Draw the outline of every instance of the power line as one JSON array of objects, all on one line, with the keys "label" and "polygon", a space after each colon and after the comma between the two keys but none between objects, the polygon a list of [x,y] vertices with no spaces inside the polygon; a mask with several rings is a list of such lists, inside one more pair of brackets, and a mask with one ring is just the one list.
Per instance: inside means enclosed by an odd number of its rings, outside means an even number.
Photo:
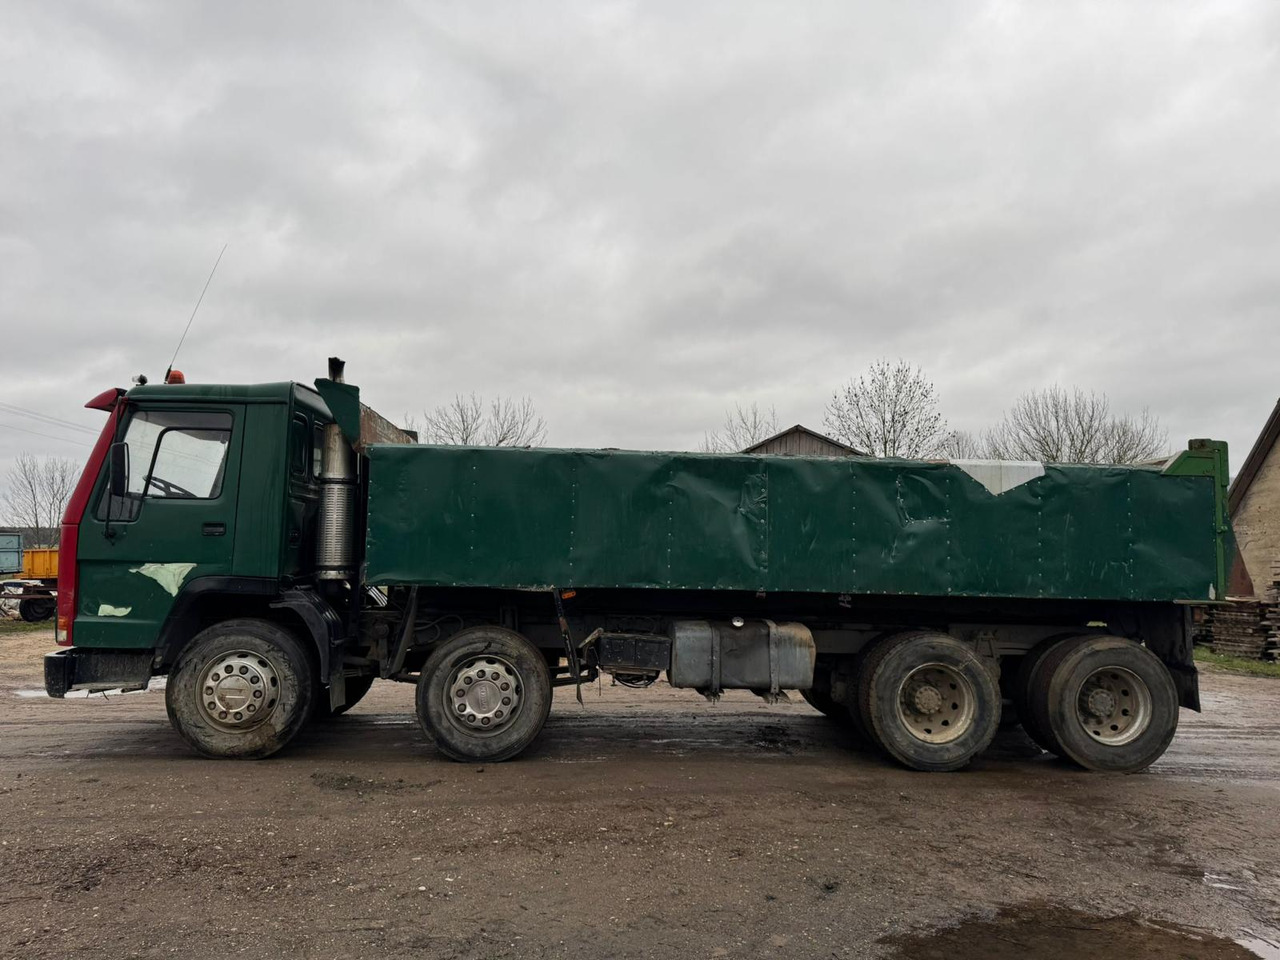
[{"label": "power line", "polygon": [[0,422],[0,428],[14,430],[49,439],[59,440],[63,442],[70,443],[80,446],[89,446],[91,442],[62,437],[31,430],[5,422]]},{"label": "power line", "polygon": [[74,426],[80,429],[88,429],[81,424],[62,418],[54,416],[45,412],[28,408],[6,401],[0,401],[0,407],[8,408],[14,411],[25,413],[41,418],[54,420],[67,425]]},{"label": "power line", "polygon": [[0,401],[0,410],[11,413],[51,425],[74,430],[96,435],[97,431],[79,424],[5,402]]}]

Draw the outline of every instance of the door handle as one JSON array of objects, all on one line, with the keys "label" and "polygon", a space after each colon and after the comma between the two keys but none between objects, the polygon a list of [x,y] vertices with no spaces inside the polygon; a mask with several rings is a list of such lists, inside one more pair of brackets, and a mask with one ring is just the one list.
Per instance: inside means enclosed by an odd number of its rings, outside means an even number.
[{"label": "door handle", "polygon": [[223,536],[226,532],[226,524],[222,522],[205,522],[202,527],[202,532],[204,536]]}]

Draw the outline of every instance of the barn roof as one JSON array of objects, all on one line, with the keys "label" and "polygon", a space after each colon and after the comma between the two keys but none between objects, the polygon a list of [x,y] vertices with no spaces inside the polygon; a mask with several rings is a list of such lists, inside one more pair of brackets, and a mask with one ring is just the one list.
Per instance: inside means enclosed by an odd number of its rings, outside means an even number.
[{"label": "barn roof", "polygon": [[1234,515],[1242,502],[1248,490],[1280,436],[1280,400],[1278,400],[1242,467],[1229,488],[1228,503],[1229,513]]},{"label": "barn roof", "polygon": [[776,440],[793,433],[802,433],[848,452],[851,455],[866,456],[863,452],[849,445],[797,423],[744,449],[742,453],[752,453],[757,451]]}]

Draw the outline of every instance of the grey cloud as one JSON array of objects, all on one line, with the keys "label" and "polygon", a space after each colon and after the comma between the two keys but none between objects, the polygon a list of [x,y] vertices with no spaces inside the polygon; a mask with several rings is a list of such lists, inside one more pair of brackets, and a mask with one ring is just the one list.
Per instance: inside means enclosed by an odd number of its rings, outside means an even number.
[{"label": "grey cloud", "polygon": [[[1280,12],[1273,4],[751,3],[581,4],[6,4],[0,48],[0,258],[0,314],[8,331],[0,399],[92,425],[82,400],[136,372],[161,373],[219,246],[231,244],[178,364],[198,380],[310,379],[338,352],[375,406],[395,417],[469,390],[532,395],[558,444],[693,447],[736,399],[775,405],[782,420],[817,423],[830,390],[879,355],[909,357],[935,378],[953,424],[974,429],[991,420],[1022,390],[1053,381],[1107,391],[1119,407],[1150,406],[1177,442],[1196,434],[1229,438],[1237,464],[1278,392],[1274,358],[1280,345],[1280,115]],[[0,462],[20,449],[74,452],[75,447],[0,428]]]}]

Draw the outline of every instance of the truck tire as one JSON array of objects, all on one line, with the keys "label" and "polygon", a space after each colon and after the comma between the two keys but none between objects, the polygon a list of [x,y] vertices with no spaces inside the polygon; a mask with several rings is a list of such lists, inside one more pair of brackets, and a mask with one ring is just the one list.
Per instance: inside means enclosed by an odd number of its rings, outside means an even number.
[{"label": "truck tire", "polygon": [[849,723],[849,712],[847,708],[833,700],[829,695],[819,692],[814,688],[799,690],[803,699],[811,706],[830,719],[843,725]]},{"label": "truck tire", "polygon": [[850,712],[846,706],[832,697],[832,685],[831,678],[834,668],[830,662],[825,663],[820,659],[815,669],[811,688],[798,690],[802,697],[808,704],[828,718],[843,726],[849,725],[851,719]]},{"label": "truck tire", "polygon": [[887,754],[909,768],[928,772],[946,772],[962,768],[989,746],[1000,724],[1001,696],[995,679],[971,648],[946,634],[922,631],[897,634],[880,639],[868,650],[858,675],[858,704],[862,723]]},{"label": "truck tire", "polygon": [[315,692],[315,705],[314,710],[316,719],[326,719],[335,718],[344,714],[357,704],[369,691],[375,678],[372,674],[354,677],[348,677],[345,682],[346,696],[346,702],[341,706],[334,708],[330,706],[328,691],[321,688]]},{"label": "truck tire", "polygon": [[481,626],[463,630],[436,648],[423,666],[417,686],[416,711],[421,727],[443,755],[458,761],[500,762],[514,757],[527,748],[540,733],[551,707],[551,683],[545,657],[530,641],[514,631],[496,626]]},{"label": "truck tire", "polygon": [[1023,657],[1019,666],[1013,697],[1016,711],[1024,730],[1034,743],[1048,752],[1060,755],[1061,747],[1054,739],[1050,731],[1042,726],[1032,705],[1037,698],[1046,695],[1043,691],[1047,689],[1047,675],[1043,669],[1048,656],[1063,644],[1079,638],[1066,636],[1055,636],[1043,640]]},{"label": "truck tire", "polygon": [[1164,753],[1176,733],[1179,711],[1177,692],[1167,669],[1154,654],[1136,642],[1119,637],[1087,636],[1064,642],[1046,657],[1039,671],[1031,705],[1037,724],[1051,735],[1057,754],[1088,770],[1132,773],[1145,769]]},{"label": "truck tire", "polygon": [[19,602],[19,616],[26,622],[33,623],[51,619],[56,609],[56,601],[51,597],[30,597]]},{"label": "truck tire", "polygon": [[170,721],[179,734],[199,753],[212,758],[261,759],[284,747],[301,729],[312,712],[315,686],[313,665],[305,649],[292,634],[274,623],[255,619],[236,619],[209,626],[192,640],[169,675],[166,691],[166,705]]}]

